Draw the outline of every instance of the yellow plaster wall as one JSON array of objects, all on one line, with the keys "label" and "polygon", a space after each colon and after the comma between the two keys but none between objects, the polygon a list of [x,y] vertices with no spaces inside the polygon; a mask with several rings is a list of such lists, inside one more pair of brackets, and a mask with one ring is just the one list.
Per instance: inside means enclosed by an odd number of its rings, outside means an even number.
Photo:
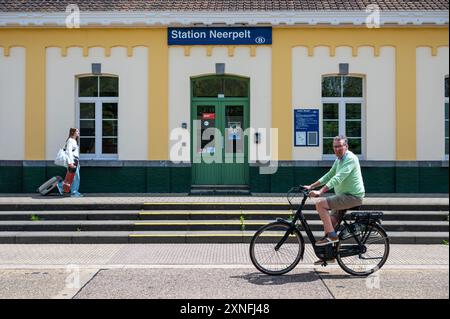
[{"label": "yellow plaster wall", "polygon": [[332,56],[337,46],[348,46],[352,48],[353,55],[357,55],[357,48],[363,46],[373,46],[377,56],[380,46],[393,46],[396,50],[396,124],[397,130],[396,143],[397,147],[396,154],[397,160],[416,160],[416,150],[416,48],[420,46],[430,46],[435,55],[439,46],[448,46],[448,27],[412,27],[402,28],[398,27],[373,29],[363,28],[334,28],[306,27],[300,28],[275,27],[273,31],[272,60],[273,79],[272,90],[272,127],[279,129],[280,160],[292,160],[293,129],[292,110],[292,62],[290,54],[292,48],[298,46],[306,46],[310,55],[312,55],[314,47],[328,45]]},{"label": "yellow plaster wall", "polygon": [[[307,46],[309,54],[313,54],[314,47],[328,45],[332,56],[337,46],[350,46],[355,56],[359,46],[373,46],[376,56],[381,46],[393,46],[396,50],[396,88],[397,160],[416,160],[416,97],[414,93],[416,88],[416,47],[429,46],[435,55],[439,46],[448,46],[448,27],[419,27],[370,29],[366,28],[345,28],[305,27],[299,28],[273,27],[272,61],[272,127],[279,129],[279,160],[292,160],[293,125],[292,114],[292,66],[291,51],[294,46]],[[61,47],[63,56],[68,48],[74,46],[82,47],[86,57],[90,47],[104,47],[107,56],[113,46],[126,46],[131,56],[133,46],[145,46],[149,48],[148,121],[148,160],[168,160],[168,52],[166,28],[130,29],[37,29],[0,29],[0,45],[7,55],[10,47],[21,46],[26,48],[25,160],[41,160],[45,158],[45,47]],[[234,54],[231,47],[229,54]]]},{"label": "yellow plaster wall", "polygon": [[7,56],[10,47],[17,46],[23,46],[26,50],[26,68],[25,139],[25,160],[45,160],[45,135],[46,124],[45,119],[45,48],[50,47],[58,47],[62,49],[62,55],[67,54],[67,48],[75,46],[82,47],[84,56],[88,56],[90,47],[104,47],[107,56],[113,46],[126,46],[130,57],[134,46],[146,46],[149,50],[148,118],[149,122],[148,131],[148,160],[166,160],[168,156],[167,142],[168,138],[168,57],[167,34],[166,28],[138,29],[41,29],[0,29],[0,46],[4,48]]}]

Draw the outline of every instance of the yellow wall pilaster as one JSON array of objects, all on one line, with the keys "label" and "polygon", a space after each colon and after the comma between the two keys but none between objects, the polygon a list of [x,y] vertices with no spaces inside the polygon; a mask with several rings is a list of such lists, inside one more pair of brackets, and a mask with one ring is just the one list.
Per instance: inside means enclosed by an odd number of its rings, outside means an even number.
[{"label": "yellow wall pilaster", "polygon": [[46,67],[45,48],[42,43],[31,41],[26,45],[25,94],[25,160],[44,160],[46,152],[46,102],[45,98],[46,86],[45,71]]},{"label": "yellow wall pilaster", "polygon": [[416,160],[416,71],[416,47],[408,43],[400,43],[396,49],[396,160]]},{"label": "yellow wall pilaster", "polygon": [[291,32],[285,32],[286,29],[273,29],[272,62],[272,128],[278,129],[278,160],[292,160],[292,147],[293,143],[292,122],[293,115],[292,106],[292,71],[291,44],[289,38]]},{"label": "yellow wall pilaster", "polygon": [[148,132],[148,156],[149,160],[167,160],[169,157],[168,142],[169,138],[168,125],[168,80],[168,56],[167,33],[166,29],[162,29],[153,31],[152,41],[149,45],[149,80],[148,87],[149,97],[148,120],[149,125]]}]

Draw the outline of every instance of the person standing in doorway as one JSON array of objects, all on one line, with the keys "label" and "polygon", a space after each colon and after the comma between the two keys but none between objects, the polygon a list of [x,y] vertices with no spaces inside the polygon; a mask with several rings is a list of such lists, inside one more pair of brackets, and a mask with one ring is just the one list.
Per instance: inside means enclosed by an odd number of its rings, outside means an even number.
[{"label": "person standing in doorway", "polygon": [[69,131],[69,136],[66,141],[66,145],[65,150],[68,156],[68,164],[66,177],[64,181],[59,182],[57,186],[60,193],[62,194],[66,194],[70,193],[71,197],[83,197],[83,195],[79,193],[80,179],[79,149],[79,144],[78,142],[80,133],[77,128],[71,128]]}]

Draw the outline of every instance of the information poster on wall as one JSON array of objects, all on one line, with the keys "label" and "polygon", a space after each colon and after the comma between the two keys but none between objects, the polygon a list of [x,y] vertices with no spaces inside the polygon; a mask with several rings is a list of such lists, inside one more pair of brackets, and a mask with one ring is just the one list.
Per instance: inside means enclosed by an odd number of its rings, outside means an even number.
[{"label": "information poster on wall", "polygon": [[315,147],[319,146],[319,109],[294,109],[294,142],[296,147]]}]

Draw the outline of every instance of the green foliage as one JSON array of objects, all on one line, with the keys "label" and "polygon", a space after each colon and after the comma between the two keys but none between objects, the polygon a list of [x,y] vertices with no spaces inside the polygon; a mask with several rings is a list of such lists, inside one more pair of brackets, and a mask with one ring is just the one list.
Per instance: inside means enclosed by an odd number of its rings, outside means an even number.
[{"label": "green foliage", "polygon": [[241,227],[241,231],[245,231],[245,218],[242,214],[240,217]]}]

